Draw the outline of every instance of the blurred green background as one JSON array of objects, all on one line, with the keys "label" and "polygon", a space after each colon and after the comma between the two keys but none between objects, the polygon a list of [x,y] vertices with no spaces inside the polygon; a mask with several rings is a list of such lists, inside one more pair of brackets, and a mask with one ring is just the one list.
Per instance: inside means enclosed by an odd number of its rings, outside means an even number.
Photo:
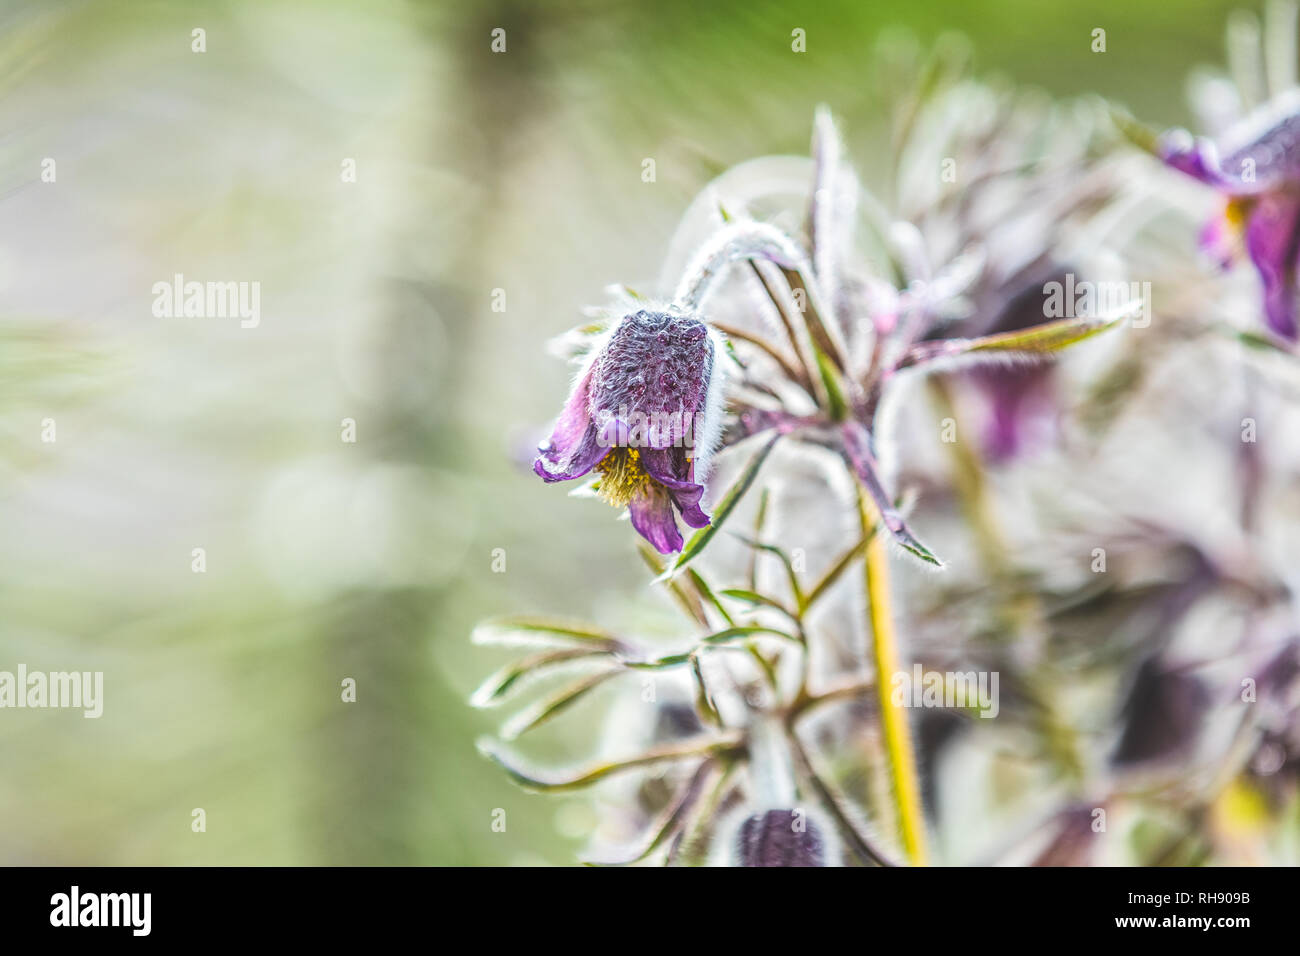
[{"label": "blurred green background", "polygon": [[[1228,2],[1147,0],[870,3],[657,2],[69,3],[6,1],[0,14],[0,530],[0,669],[103,670],[106,708],[99,721],[61,710],[0,711],[0,862],[80,864],[502,864],[570,861],[592,818],[584,800],[525,796],[475,753],[474,738],[495,724],[463,701],[497,659],[468,643],[474,621],[503,612],[546,611],[599,619],[657,607],[627,533],[610,512],[545,488],[518,463],[565,395],[568,371],[542,349],[612,282],[642,283],[656,275],[677,215],[721,167],[762,153],[806,151],[814,105],[827,102],[840,117],[852,158],[869,172],[882,131],[874,56],[881,31],[907,29],[923,43],[952,30],[972,39],[976,69],[1064,94],[1095,92],[1115,98],[1154,125],[1190,122],[1182,88],[1189,67],[1220,62]],[[237,319],[153,317],[153,282],[187,279],[261,282],[261,325],[242,330]],[[791,29],[806,30],[807,53],[791,52]],[[506,29],[507,52],[491,53],[490,32]],[[1090,52],[1095,27],[1107,30],[1107,52]],[[191,832],[191,810],[206,810],[207,832]],[[341,441],[342,419],[356,420],[357,443]],[[356,679],[357,702],[341,701],[340,682]],[[44,158],[57,161],[56,182],[39,181]],[[645,157],[656,158],[657,182],[640,180]],[[493,809],[507,810],[507,832],[492,831]],[[206,30],[206,53],[191,51],[193,29]],[[192,549],[202,547],[207,572],[192,572]],[[55,420],[57,441],[41,441],[43,420]],[[340,177],[347,158],[356,160],[356,183]],[[507,570],[493,573],[494,549],[503,549]]]}]

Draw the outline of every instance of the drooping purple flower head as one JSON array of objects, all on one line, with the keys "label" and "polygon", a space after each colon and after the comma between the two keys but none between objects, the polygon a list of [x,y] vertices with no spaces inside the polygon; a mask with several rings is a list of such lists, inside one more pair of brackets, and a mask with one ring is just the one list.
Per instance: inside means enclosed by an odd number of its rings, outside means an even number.
[{"label": "drooping purple flower head", "polygon": [[1217,141],[1194,137],[1179,129],[1165,135],[1160,144],[1160,156],[1170,166],[1216,189],[1225,199],[1222,219],[1209,223],[1201,233],[1200,246],[1218,261],[1226,265],[1235,246],[1243,245],[1263,283],[1265,319],[1269,328],[1288,342],[1297,340],[1297,270],[1300,266],[1300,101],[1288,97],[1268,106],[1263,114],[1244,120]]},{"label": "drooping purple flower head", "polygon": [[704,527],[710,520],[700,507],[708,455],[719,426],[721,395],[714,334],[699,317],[672,309],[638,311],[624,317],[590,355],[549,439],[541,445],[533,470],[547,482],[571,480],[598,472],[598,493],[616,507],[627,506],[634,528],[662,554],[680,551],[683,542],[673,509],[693,528]]}]

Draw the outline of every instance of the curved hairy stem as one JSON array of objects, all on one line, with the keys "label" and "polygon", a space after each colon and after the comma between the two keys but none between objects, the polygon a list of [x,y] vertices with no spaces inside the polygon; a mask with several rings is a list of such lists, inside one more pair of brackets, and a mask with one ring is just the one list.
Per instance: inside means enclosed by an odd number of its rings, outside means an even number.
[{"label": "curved hairy stem", "polygon": [[[865,545],[865,581],[868,599],[877,693],[893,791],[904,849],[908,860],[914,865],[927,865],[926,836],[914,750],[906,710],[891,698],[892,675],[899,671],[897,643],[893,625],[886,539],[881,535],[872,535]],[[859,491],[859,509],[864,537],[875,527],[878,517],[870,496]]]},{"label": "curved hairy stem", "polygon": [[896,865],[874,845],[872,841],[856,824],[832,789],[817,773],[794,728],[789,726],[787,733],[790,748],[801,774],[838,826],[851,848],[864,862],[884,867]]}]

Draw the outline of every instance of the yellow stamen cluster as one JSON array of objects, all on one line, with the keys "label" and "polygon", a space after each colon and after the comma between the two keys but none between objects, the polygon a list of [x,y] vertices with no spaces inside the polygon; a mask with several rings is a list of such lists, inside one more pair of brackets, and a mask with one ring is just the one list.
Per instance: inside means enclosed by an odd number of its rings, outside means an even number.
[{"label": "yellow stamen cluster", "polygon": [[1254,204],[1254,197],[1236,197],[1228,200],[1225,205],[1224,212],[1224,219],[1233,231],[1234,235],[1239,236],[1243,233],[1248,216]]},{"label": "yellow stamen cluster", "polygon": [[602,475],[599,483],[598,492],[602,498],[617,507],[625,506],[645,489],[652,480],[640,463],[639,450],[616,446],[594,469]]}]

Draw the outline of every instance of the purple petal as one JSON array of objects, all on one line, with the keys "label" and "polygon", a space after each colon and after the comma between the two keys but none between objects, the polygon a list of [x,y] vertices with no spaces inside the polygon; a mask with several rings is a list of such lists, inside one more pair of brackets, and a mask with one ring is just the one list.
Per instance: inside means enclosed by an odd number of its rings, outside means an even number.
[{"label": "purple petal", "polygon": [[681,514],[682,518],[689,527],[696,528],[701,528],[710,524],[711,518],[700,508],[700,503],[704,490],[703,486],[688,482],[665,483],[671,498]]},{"label": "purple petal", "polygon": [[684,448],[642,451],[641,463],[651,478],[663,485],[685,521],[690,527],[697,528],[708,526],[710,519],[699,506],[705,487],[693,481],[693,463],[687,458]]},{"label": "purple petal", "polygon": [[1198,138],[1194,140],[1182,130],[1166,136],[1160,145],[1160,156],[1167,165],[1223,192],[1233,195],[1256,195],[1275,190],[1297,179],[1300,171],[1293,168],[1274,150],[1268,139],[1269,133],[1245,147],[1235,150],[1220,161],[1215,146],[1208,140]]},{"label": "purple petal", "polygon": [[609,453],[610,448],[601,444],[596,437],[596,430],[592,427],[571,456],[562,460],[553,457],[550,451],[543,451],[534,462],[533,471],[547,483],[577,479],[586,475]]},{"label": "purple petal", "polygon": [[1245,234],[1246,247],[1263,283],[1267,325],[1278,335],[1289,341],[1297,339],[1295,274],[1297,250],[1297,227],[1300,222],[1300,199],[1279,194],[1262,197],[1250,215]]},{"label": "purple petal", "polygon": [[1169,166],[1206,184],[1221,188],[1226,186],[1222,173],[1214,156],[1214,150],[1209,141],[1202,139],[1193,139],[1184,130],[1177,130],[1165,135],[1160,143],[1159,152],[1162,160]]},{"label": "purple petal", "polygon": [[1241,181],[1248,191],[1272,190],[1300,181],[1300,115],[1291,107],[1288,112],[1280,116],[1260,134],[1255,136],[1247,143],[1225,154],[1220,164],[1224,176],[1234,182]]},{"label": "purple petal", "polygon": [[640,495],[633,499],[629,505],[630,519],[635,529],[662,555],[680,551],[683,541],[675,521],[672,501],[666,489],[652,484]]},{"label": "purple petal", "polygon": [[1053,376],[1053,367],[1048,365],[973,370],[972,375],[986,395],[989,405],[990,415],[984,436],[984,449],[986,457],[993,462],[1005,462],[1021,452],[1025,444],[1026,432],[1035,417],[1051,407],[1050,383]]},{"label": "purple petal", "polygon": [[1220,269],[1227,270],[1231,266],[1234,256],[1236,239],[1234,230],[1227,221],[1226,213],[1209,220],[1202,229],[1198,238],[1198,245]]},{"label": "purple petal", "polygon": [[593,370],[589,370],[578,381],[557,421],[550,438],[539,447],[539,454],[534,463],[534,472],[548,482],[568,480],[584,476],[609,452],[609,446],[601,444],[598,432],[591,419],[589,394],[593,377]]}]

